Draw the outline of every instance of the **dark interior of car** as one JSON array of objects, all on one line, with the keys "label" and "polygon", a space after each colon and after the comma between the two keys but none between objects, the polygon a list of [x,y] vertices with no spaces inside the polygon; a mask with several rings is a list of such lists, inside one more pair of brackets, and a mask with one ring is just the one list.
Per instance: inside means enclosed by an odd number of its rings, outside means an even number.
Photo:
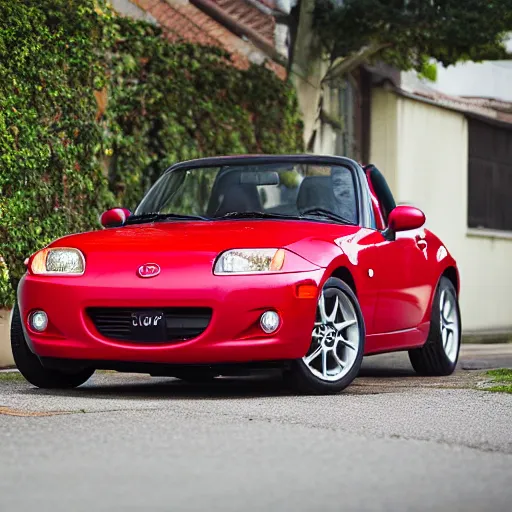
[{"label": "dark interior of car", "polygon": [[306,176],[302,181],[297,191],[293,190],[290,199],[285,200],[280,204],[271,208],[265,208],[256,184],[244,182],[241,177],[244,170],[230,169],[220,173],[212,189],[211,196],[206,213],[210,217],[221,217],[232,212],[266,212],[288,215],[298,215],[302,212],[312,209],[321,208],[341,216],[353,222],[357,222],[357,215],[351,172],[345,169],[326,176]]},{"label": "dark interior of car", "polygon": [[212,217],[221,217],[232,212],[240,212],[263,211],[261,199],[256,185],[252,184],[241,183],[241,176],[242,170],[229,170],[219,175],[212,189],[211,196],[207,210],[207,216]]}]

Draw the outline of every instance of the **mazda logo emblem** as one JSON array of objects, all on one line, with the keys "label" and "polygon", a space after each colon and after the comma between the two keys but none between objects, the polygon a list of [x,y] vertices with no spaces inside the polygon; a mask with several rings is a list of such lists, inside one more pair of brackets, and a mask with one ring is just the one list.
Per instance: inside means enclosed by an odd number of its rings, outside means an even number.
[{"label": "mazda logo emblem", "polygon": [[154,263],[146,263],[148,264],[141,265],[138,269],[137,274],[142,278],[148,278],[155,277],[160,274],[161,269],[160,268],[158,264]]}]

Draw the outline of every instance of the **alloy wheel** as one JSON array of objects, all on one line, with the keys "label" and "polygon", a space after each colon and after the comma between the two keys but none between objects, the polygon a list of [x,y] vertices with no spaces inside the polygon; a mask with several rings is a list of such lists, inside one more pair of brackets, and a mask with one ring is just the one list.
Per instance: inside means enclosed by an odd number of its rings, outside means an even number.
[{"label": "alloy wheel", "polygon": [[335,288],[327,288],[322,291],[318,301],[316,319],[312,335],[312,342],[310,348],[303,361],[309,371],[315,376],[323,381],[334,382],[340,380],[350,371],[357,359],[360,341],[360,330],[355,309],[350,299],[342,290]]},{"label": "alloy wheel", "polygon": [[459,345],[459,331],[458,312],[455,298],[452,294],[445,290],[443,290],[440,296],[440,324],[443,347],[446,355],[451,362],[455,362],[457,356]]}]

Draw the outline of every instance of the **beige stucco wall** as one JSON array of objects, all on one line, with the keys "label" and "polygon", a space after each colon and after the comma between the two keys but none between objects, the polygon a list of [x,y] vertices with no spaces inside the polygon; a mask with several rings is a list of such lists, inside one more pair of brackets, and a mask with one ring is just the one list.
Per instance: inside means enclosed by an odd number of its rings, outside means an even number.
[{"label": "beige stucco wall", "polygon": [[4,309],[0,309],[0,368],[6,367],[14,365],[14,363],[10,346],[9,326],[10,316],[10,311]]},{"label": "beige stucco wall", "polygon": [[389,185],[395,194],[397,190],[396,178],[398,151],[397,126],[398,106],[398,98],[396,95],[387,93],[382,89],[374,89],[372,95],[371,113],[372,111],[371,125],[370,162],[377,166],[385,175]]},{"label": "beige stucco wall", "polygon": [[468,169],[468,131],[466,118],[462,114],[410,99],[399,97],[382,89],[375,89],[372,100],[371,160],[387,177],[397,201],[413,204],[425,212],[427,219],[426,227],[439,235],[458,262],[461,278],[461,305],[464,332],[500,330],[512,330],[512,244],[512,239],[475,236],[468,233],[467,221]]}]

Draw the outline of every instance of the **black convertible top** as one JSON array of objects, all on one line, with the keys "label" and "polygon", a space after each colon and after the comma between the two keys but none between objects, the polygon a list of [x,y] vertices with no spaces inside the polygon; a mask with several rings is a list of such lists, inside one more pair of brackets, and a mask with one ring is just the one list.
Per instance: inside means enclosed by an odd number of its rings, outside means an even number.
[{"label": "black convertible top", "polygon": [[219,166],[231,166],[239,164],[250,165],[280,163],[290,162],[288,163],[320,164],[338,166],[343,166],[349,169],[353,172],[356,193],[359,224],[364,227],[372,227],[373,224],[372,219],[370,195],[368,184],[363,167],[354,160],[346,157],[340,156],[309,154],[279,154],[275,155],[259,154],[244,154],[242,155],[220,156],[200,158],[179,162],[166,169],[163,174],[182,169],[192,169],[204,167]]},{"label": "black convertible top", "polygon": [[277,155],[257,154],[245,154],[241,155],[206,157],[179,162],[166,169],[165,173],[184,168],[192,168],[213,166],[234,165],[238,163],[251,164],[258,164],[288,162],[295,163],[311,163],[337,165],[343,165],[351,168],[356,171],[362,171],[361,166],[355,161],[349,158],[340,156],[321,155],[311,154],[281,154]]}]

